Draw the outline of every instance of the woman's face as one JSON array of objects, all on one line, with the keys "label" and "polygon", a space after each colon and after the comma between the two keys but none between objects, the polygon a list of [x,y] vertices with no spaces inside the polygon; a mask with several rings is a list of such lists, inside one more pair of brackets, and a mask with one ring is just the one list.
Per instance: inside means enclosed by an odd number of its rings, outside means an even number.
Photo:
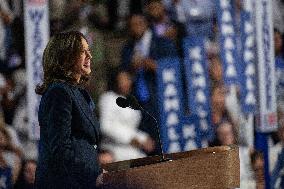
[{"label": "woman's face", "polygon": [[77,73],[77,74],[82,75],[89,75],[91,72],[91,58],[92,58],[88,43],[87,42],[86,40],[82,38],[82,43],[83,49],[78,60],[76,64],[76,68],[75,69]]}]

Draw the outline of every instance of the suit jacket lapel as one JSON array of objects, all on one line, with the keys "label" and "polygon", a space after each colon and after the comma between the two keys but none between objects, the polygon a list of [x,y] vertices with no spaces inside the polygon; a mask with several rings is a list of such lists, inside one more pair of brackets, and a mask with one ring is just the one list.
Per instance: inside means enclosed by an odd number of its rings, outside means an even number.
[{"label": "suit jacket lapel", "polygon": [[86,102],[86,101],[82,95],[79,91],[77,92],[73,91],[75,90],[73,88],[72,91],[74,95],[76,100],[79,105],[80,108],[84,114],[94,127],[97,130],[95,122],[95,119],[93,113],[89,107],[89,106]]}]

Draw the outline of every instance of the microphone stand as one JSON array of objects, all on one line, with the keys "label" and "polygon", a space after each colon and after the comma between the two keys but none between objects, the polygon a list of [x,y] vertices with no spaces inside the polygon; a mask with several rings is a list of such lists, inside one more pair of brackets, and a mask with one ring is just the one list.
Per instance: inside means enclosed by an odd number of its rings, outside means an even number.
[{"label": "microphone stand", "polygon": [[[158,125],[158,123],[155,117],[153,116],[140,105],[134,96],[131,95],[131,97],[129,94],[128,99],[129,99],[131,103],[129,105],[130,108],[137,110],[139,109],[140,110],[144,113],[145,113],[152,118],[155,122],[156,131],[158,135],[159,147],[161,159],[160,162],[171,161],[171,159],[165,157],[165,154],[164,154],[161,140],[160,133]],[[132,103],[132,107],[131,105]]]},{"label": "microphone stand", "polygon": [[158,127],[158,123],[155,117],[153,116],[145,110],[140,106],[141,107],[141,111],[145,113],[151,117],[153,120],[154,118],[156,129],[156,133],[157,131],[159,144],[160,155],[162,159],[160,159],[160,162],[170,161],[171,159],[165,157],[165,153],[164,155],[161,139],[160,136],[160,132]]}]

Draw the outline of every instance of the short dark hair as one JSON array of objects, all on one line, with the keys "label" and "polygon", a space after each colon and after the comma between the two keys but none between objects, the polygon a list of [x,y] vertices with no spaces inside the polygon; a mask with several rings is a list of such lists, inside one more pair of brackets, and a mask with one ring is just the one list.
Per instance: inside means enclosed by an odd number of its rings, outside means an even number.
[{"label": "short dark hair", "polygon": [[47,90],[48,85],[56,81],[61,80],[73,83],[75,83],[74,70],[74,66],[80,55],[83,50],[82,39],[84,39],[87,41],[84,35],[77,31],[66,31],[68,32],[63,32],[55,34],[49,41],[44,51],[43,56],[42,62],[43,68],[44,73],[43,84],[36,86],[36,93],[41,95]]},{"label": "short dark hair", "polygon": [[117,68],[113,68],[108,71],[108,76],[107,74],[108,80],[108,84],[107,82],[108,88],[108,90],[115,91],[113,92],[119,93],[118,82],[118,76],[122,73],[128,73],[130,77],[132,76],[130,72],[129,71],[129,70],[121,68],[122,67],[115,67]]},{"label": "short dark hair", "polygon": [[278,28],[274,28],[274,33],[280,33],[278,34],[282,35],[282,33]]}]

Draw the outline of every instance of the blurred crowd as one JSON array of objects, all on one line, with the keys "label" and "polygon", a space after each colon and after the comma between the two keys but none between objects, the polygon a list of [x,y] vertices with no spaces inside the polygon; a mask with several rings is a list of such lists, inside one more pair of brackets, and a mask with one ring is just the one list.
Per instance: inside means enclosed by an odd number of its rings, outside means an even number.
[{"label": "blurred crowd", "polygon": [[[206,40],[206,51],[210,82],[211,106],[212,111],[211,119],[215,134],[215,139],[208,141],[208,146],[212,146],[236,144],[240,147],[241,173],[241,188],[264,188],[264,161],[262,152],[256,150],[249,143],[244,129],[248,127],[246,118],[241,112],[239,102],[239,88],[233,93],[224,85],[218,38],[218,30],[216,22],[216,10],[214,1],[208,0],[91,0],[49,0],[50,35],[67,30],[78,30],[84,34],[88,40],[93,58],[92,66],[93,72],[90,82],[86,85],[97,105],[96,114],[100,122],[102,133],[102,138],[99,160],[102,164],[154,155],[159,153],[159,147],[158,134],[155,128],[156,123],[142,112],[116,106],[115,99],[120,96],[125,97],[132,94],[137,98],[142,107],[152,115],[157,118],[159,114],[157,102],[158,102],[155,79],[157,68],[157,60],[162,57],[178,57],[183,61],[182,39],[187,36],[203,36]],[[23,0],[0,0],[0,150],[0,188],[33,188],[34,177],[37,157],[37,140],[31,139],[27,123],[28,117],[26,95],[26,82],[23,7]],[[279,131],[271,133],[269,143],[271,182],[273,188],[284,188],[284,147],[284,60],[283,55],[284,9],[284,0],[273,0],[273,10],[276,80]],[[242,0],[235,0],[236,13],[243,8]],[[187,86],[183,77],[183,86]]]}]

